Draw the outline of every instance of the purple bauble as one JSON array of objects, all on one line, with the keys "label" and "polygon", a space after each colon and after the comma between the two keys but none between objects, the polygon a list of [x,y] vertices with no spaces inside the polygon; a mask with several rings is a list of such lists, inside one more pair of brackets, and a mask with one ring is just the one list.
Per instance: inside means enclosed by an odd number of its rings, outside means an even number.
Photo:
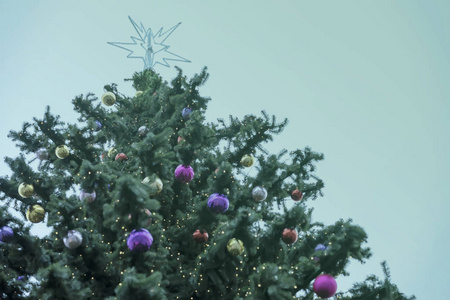
[{"label": "purple bauble", "polygon": [[318,296],[322,298],[329,298],[333,296],[336,292],[337,288],[337,284],[333,276],[325,274],[321,275],[319,275],[315,280],[313,284],[313,290],[317,295]]},{"label": "purple bauble", "polygon": [[88,201],[86,202],[91,203],[96,199],[96,195],[95,191],[92,191],[92,193],[90,193],[86,191],[82,190],[79,197],[81,201]]},{"label": "purple bauble", "polygon": [[223,213],[227,211],[229,207],[229,202],[228,198],[224,195],[223,194],[213,193],[209,198],[207,204],[211,211],[215,213]]},{"label": "purple bauble", "polygon": [[4,227],[0,228],[0,242],[4,242],[5,243],[10,242],[13,238],[14,234],[12,228],[11,228],[8,226],[2,226]]},{"label": "purple bauble", "polygon": [[153,238],[149,231],[143,228],[139,229],[136,229],[131,232],[127,240],[127,245],[130,250],[137,252],[149,250],[152,244],[153,240]]},{"label": "purple bauble", "polygon": [[175,170],[175,178],[179,181],[185,183],[186,183],[192,180],[194,176],[194,171],[192,167],[187,165],[179,165]]},{"label": "purple bauble", "polygon": [[314,251],[324,251],[328,248],[326,246],[322,244],[318,244],[315,248]]},{"label": "purple bauble", "polygon": [[182,111],[182,115],[183,119],[187,120],[192,112],[192,109],[186,107],[186,109],[185,107]]},{"label": "purple bauble", "polygon": [[18,275],[17,280],[22,281],[26,280],[25,279],[25,276],[19,276]]},{"label": "purple bauble", "polygon": [[100,131],[102,128],[102,123],[101,125],[100,121],[96,120],[95,123],[94,130],[96,131]]}]

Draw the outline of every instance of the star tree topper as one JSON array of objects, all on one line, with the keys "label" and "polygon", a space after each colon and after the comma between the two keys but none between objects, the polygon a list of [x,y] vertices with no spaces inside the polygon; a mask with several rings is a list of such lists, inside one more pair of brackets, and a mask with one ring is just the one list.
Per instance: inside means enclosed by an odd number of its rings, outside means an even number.
[{"label": "star tree topper", "polygon": [[144,69],[153,69],[156,64],[159,64],[168,67],[170,66],[168,62],[169,61],[191,62],[188,60],[167,50],[171,47],[163,43],[181,23],[179,23],[163,33],[163,28],[161,28],[155,35],[150,28],[146,30],[141,21],[139,26],[130,16],[129,19],[134,27],[138,35],[138,37],[131,36],[133,43],[109,42],[107,43],[130,52],[127,57],[130,58],[141,58],[144,62]]}]

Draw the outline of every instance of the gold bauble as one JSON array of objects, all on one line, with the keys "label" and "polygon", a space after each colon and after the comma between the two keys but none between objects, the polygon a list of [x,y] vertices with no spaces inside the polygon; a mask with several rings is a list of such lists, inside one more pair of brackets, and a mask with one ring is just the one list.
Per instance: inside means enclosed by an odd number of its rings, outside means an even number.
[{"label": "gold bauble", "polygon": [[108,157],[114,157],[118,154],[118,150],[114,147],[113,147],[109,149],[108,152]]},{"label": "gold bauble", "polygon": [[38,223],[44,220],[45,216],[45,209],[41,206],[37,204],[33,205],[26,211],[26,217],[30,222],[34,223]]},{"label": "gold bauble", "polygon": [[136,97],[142,96],[143,95],[143,91],[136,91],[135,96]]},{"label": "gold bauble", "polygon": [[62,159],[66,158],[69,154],[69,148],[65,145],[61,145],[56,148],[55,153],[58,158]]},{"label": "gold bauble", "polygon": [[150,195],[154,195],[159,193],[162,191],[163,187],[163,183],[160,178],[155,175],[156,176],[146,177],[142,182],[142,183],[150,187],[151,190]]},{"label": "gold bauble", "polygon": [[230,254],[236,256],[242,254],[244,251],[244,245],[242,241],[234,238],[233,238],[229,240],[227,244],[227,249]]},{"label": "gold bauble", "polygon": [[107,106],[111,106],[115,103],[116,99],[116,96],[111,92],[107,92],[103,94],[101,98],[102,103],[106,105]]},{"label": "gold bauble", "polygon": [[34,188],[33,185],[25,183],[21,183],[18,188],[18,192],[21,197],[26,198],[30,197],[32,196],[34,192]]},{"label": "gold bauble", "polygon": [[245,155],[241,158],[241,159],[240,163],[245,167],[249,167],[253,165],[254,164],[254,160],[253,156],[247,154]]}]

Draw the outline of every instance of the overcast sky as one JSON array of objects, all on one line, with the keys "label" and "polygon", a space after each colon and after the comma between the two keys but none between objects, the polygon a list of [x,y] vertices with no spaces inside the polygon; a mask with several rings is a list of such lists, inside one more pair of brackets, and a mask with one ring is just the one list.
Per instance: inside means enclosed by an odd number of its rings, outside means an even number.
[{"label": "overcast sky", "polygon": [[[129,82],[122,81],[143,68],[141,60],[126,59],[127,52],[111,46],[105,42],[128,42],[135,33],[128,16],[156,31],[163,26],[166,30],[179,23],[183,23],[166,41],[171,51],[193,62],[178,64],[189,77],[208,65],[211,78],[201,90],[201,95],[212,97],[206,117],[211,121],[230,115],[258,114],[262,110],[290,121],[286,130],[266,148],[275,153],[284,148],[291,150],[307,146],[325,154],[325,161],[318,164],[317,175],[325,181],[325,196],[308,205],[315,207],[314,220],[330,224],[341,218],[351,218],[366,230],[374,255],[367,264],[351,263],[349,277],[337,277],[338,290],[346,290],[353,283],[372,273],[382,276],[380,262],[387,259],[393,280],[406,295],[414,294],[420,299],[445,299],[450,263],[447,254],[449,247],[450,178],[449,131],[450,127],[449,74],[450,5],[448,0],[298,1],[198,1],[147,0],[143,1],[0,1],[0,104],[0,156],[16,156],[20,153],[6,136],[10,129],[19,130],[23,122],[42,117],[46,104],[65,121],[77,121],[70,101],[77,95],[91,92],[101,96],[104,84],[117,83],[121,92],[130,96],[135,94]],[[169,82],[175,75],[174,68],[158,67],[157,71]],[[0,174],[9,174],[7,166],[1,163]]]}]

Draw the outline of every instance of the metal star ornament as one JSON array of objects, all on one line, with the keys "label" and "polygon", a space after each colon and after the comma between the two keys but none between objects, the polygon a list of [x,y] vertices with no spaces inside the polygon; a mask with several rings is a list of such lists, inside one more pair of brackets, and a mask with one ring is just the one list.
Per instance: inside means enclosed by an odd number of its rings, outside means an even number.
[{"label": "metal star ornament", "polygon": [[155,35],[150,28],[146,30],[141,22],[139,26],[131,17],[128,17],[136,31],[138,37],[131,36],[133,43],[112,42],[108,42],[108,44],[115,46],[128,51],[128,58],[141,58],[144,62],[144,69],[150,69],[154,70],[155,65],[159,64],[170,68],[168,61],[190,62],[189,60],[173,53],[167,50],[171,47],[164,43],[166,40],[175,30],[181,23],[181,22],[171,28],[163,33],[163,28],[161,28]]}]

